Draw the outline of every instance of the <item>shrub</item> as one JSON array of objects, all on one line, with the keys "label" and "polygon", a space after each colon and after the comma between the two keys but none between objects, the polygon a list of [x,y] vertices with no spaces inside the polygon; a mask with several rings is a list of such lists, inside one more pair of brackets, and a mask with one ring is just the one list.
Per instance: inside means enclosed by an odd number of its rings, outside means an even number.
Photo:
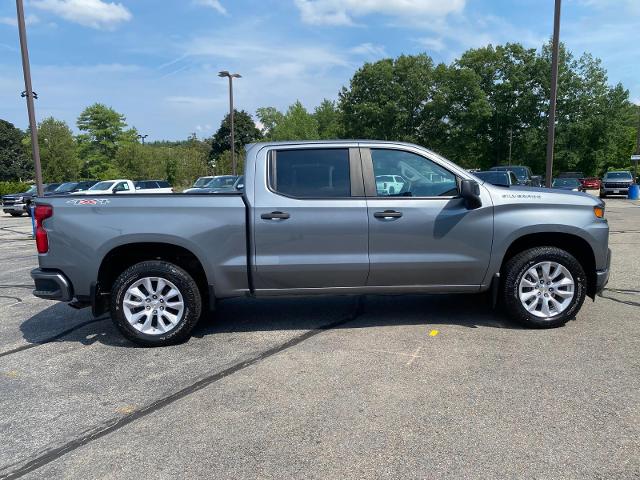
[{"label": "shrub", "polygon": [[24,182],[10,181],[0,181],[0,195],[4,195],[16,193],[20,193],[26,191],[30,186],[30,184]]}]

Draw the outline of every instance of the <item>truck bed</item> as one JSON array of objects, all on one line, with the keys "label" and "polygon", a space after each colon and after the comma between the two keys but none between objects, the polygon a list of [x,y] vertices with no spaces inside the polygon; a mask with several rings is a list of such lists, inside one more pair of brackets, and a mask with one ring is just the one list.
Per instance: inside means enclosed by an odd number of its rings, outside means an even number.
[{"label": "truck bed", "polygon": [[152,248],[157,244],[169,244],[178,251],[181,247],[191,252],[198,258],[204,269],[208,285],[216,285],[216,295],[220,297],[237,295],[248,290],[246,208],[242,194],[153,194],[50,197],[38,200],[38,204],[47,204],[53,207],[53,216],[45,221],[49,240],[49,253],[39,255],[40,267],[63,270],[73,285],[73,295],[80,298],[89,297],[95,285],[103,258],[108,262],[109,254],[122,245],[140,244],[140,248]]}]

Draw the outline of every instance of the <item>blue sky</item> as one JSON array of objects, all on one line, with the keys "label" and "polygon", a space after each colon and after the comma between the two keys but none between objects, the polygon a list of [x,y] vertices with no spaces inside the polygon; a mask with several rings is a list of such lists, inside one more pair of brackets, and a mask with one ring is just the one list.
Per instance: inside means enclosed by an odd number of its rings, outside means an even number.
[{"label": "blue sky", "polygon": [[[228,109],[227,83],[216,76],[219,70],[227,69],[244,75],[234,84],[236,107],[254,113],[259,106],[273,106],[284,109],[297,99],[311,109],[325,97],[333,99],[361,64],[388,56],[426,52],[437,61],[450,62],[467,48],[518,41],[529,47],[538,47],[552,34],[553,0],[198,0],[25,0],[34,89],[39,95],[36,105],[38,120],[51,115],[66,121],[75,129],[75,120],[84,107],[96,101],[108,104],[126,115],[128,124],[149,135],[149,139],[181,139],[195,131],[200,137],[213,133]],[[586,50],[601,58],[612,83],[621,82],[631,91],[632,101],[640,104],[640,0],[564,0],[561,38],[576,55]],[[0,116],[24,129],[27,124],[26,108],[19,94],[24,89],[13,0],[0,2]]]}]

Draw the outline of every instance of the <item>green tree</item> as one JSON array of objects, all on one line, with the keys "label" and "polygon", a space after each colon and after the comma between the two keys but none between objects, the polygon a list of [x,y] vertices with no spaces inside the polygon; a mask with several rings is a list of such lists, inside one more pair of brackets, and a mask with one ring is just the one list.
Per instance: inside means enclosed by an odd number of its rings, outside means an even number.
[{"label": "green tree", "polygon": [[372,63],[367,63],[354,74],[348,88],[344,87],[339,95],[339,103],[345,136],[352,138],[370,138],[375,139],[416,141],[419,127],[423,116],[423,112],[435,93],[433,78],[434,68],[431,58],[424,54],[411,56],[403,55],[395,59],[385,59]]},{"label": "green tree", "polygon": [[316,107],[313,114],[318,126],[318,134],[320,139],[336,139],[341,137],[341,130],[340,115],[335,102],[327,99],[324,99],[319,106]]},{"label": "green tree", "polygon": [[265,139],[272,139],[274,130],[279,123],[281,123],[285,115],[274,107],[262,107],[258,108],[256,113],[259,120],[262,125],[262,133]]},{"label": "green tree", "polygon": [[314,115],[309,113],[299,100],[290,106],[282,118],[280,122],[276,124],[271,135],[271,140],[277,141],[280,140],[310,140],[319,139],[318,123]]},{"label": "green tree", "polygon": [[78,179],[80,176],[81,165],[77,155],[76,144],[73,134],[66,122],[49,117],[38,124],[38,142],[40,147],[40,151],[43,179],[44,182],[64,182]]},{"label": "green tree", "polygon": [[77,137],[80,158],[83,162],[83,173],[85,177],[102,178],[111,176],[117,171],[113,163],[119,146],[123,142],[132,142],[135,138],[136,130],[125,130],[126,125],[125,116],[102,104],[96,103],[86,108],[78,117],[77,126],[82,133]]},{"label": "green tree", "polygon": [[[231,152],[230,150],[226,150],[218,157],[214,165],[214,175],[232,175],[232,163]],[[240,151],[236,153],[237,172],[241,175],[244,171],[245,159],[246,154],[244,148]]]},{"label": "green tree", "polygon": [[[240,151],[246,144],[253,142],[261,138],[261,132],[256,126],[254,121],[251,115],[245,111],[234,111],[234,140],[236,152]],[[226,150],[230,149],[231,140],[230,137],[231,132],[230,127],[230,116],[228,113],[222,121],[220,126],[212,138],[210,156],[213,161]]]},{"label": "green tree", "polygon": [[0,119],[0,181],[22,181],[32,177],[33,173],[33,165],[30,156],[26,151],[22,141],[25,134],[10,122]]}]

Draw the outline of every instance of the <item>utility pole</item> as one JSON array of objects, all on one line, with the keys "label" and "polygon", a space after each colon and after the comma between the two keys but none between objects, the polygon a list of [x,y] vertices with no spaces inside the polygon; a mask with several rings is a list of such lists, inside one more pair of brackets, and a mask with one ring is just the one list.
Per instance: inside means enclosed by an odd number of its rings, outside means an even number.
[{"label": "utility pole", "polygon": [[35,113],[34,98],[37,98],[37,94],[33,92],[32,85],[27,40],[23,0],[16,0],[17,15],[17,19],[21,49],[22,62],[25,88],[21,95],[26,98],[27,107],[31,137],[32,153],[34,164],[37,193],[38,197],[43,195],[42,173],[41,167],[37,125],[35,117]]},{"label": "utility pole", "polygon": [[548,120],[548,138],[546,158],[546,170],[545,183],[547,188],[551,187],[553,171],[553,157],[554,151],[555,129],[556,104],[557,96],[558,67],[559,45],[560,16],[561,12],[561,0],[555,0],[554,23],[554,28],[552,44],[551,86],[550,102]]},{"label": "utility pole", "polygon": [[509,131],[509,144],[508,161],[508,165],[511,166],[512,160],[512,146],[513,134],[512,127]]},{"label": "utility pole", "polygon": [[218,75],[220,77],[228,77],[229,81],[229,93],[230,115],[230,141],[231,145],[232,167],[232,173],[234,176],[237,175],[237,166],[235,154],[234,121],[233,89],[233,78],[241,78],[241,75],[237,73],[232,74],[228,71],[220,71]]}]

